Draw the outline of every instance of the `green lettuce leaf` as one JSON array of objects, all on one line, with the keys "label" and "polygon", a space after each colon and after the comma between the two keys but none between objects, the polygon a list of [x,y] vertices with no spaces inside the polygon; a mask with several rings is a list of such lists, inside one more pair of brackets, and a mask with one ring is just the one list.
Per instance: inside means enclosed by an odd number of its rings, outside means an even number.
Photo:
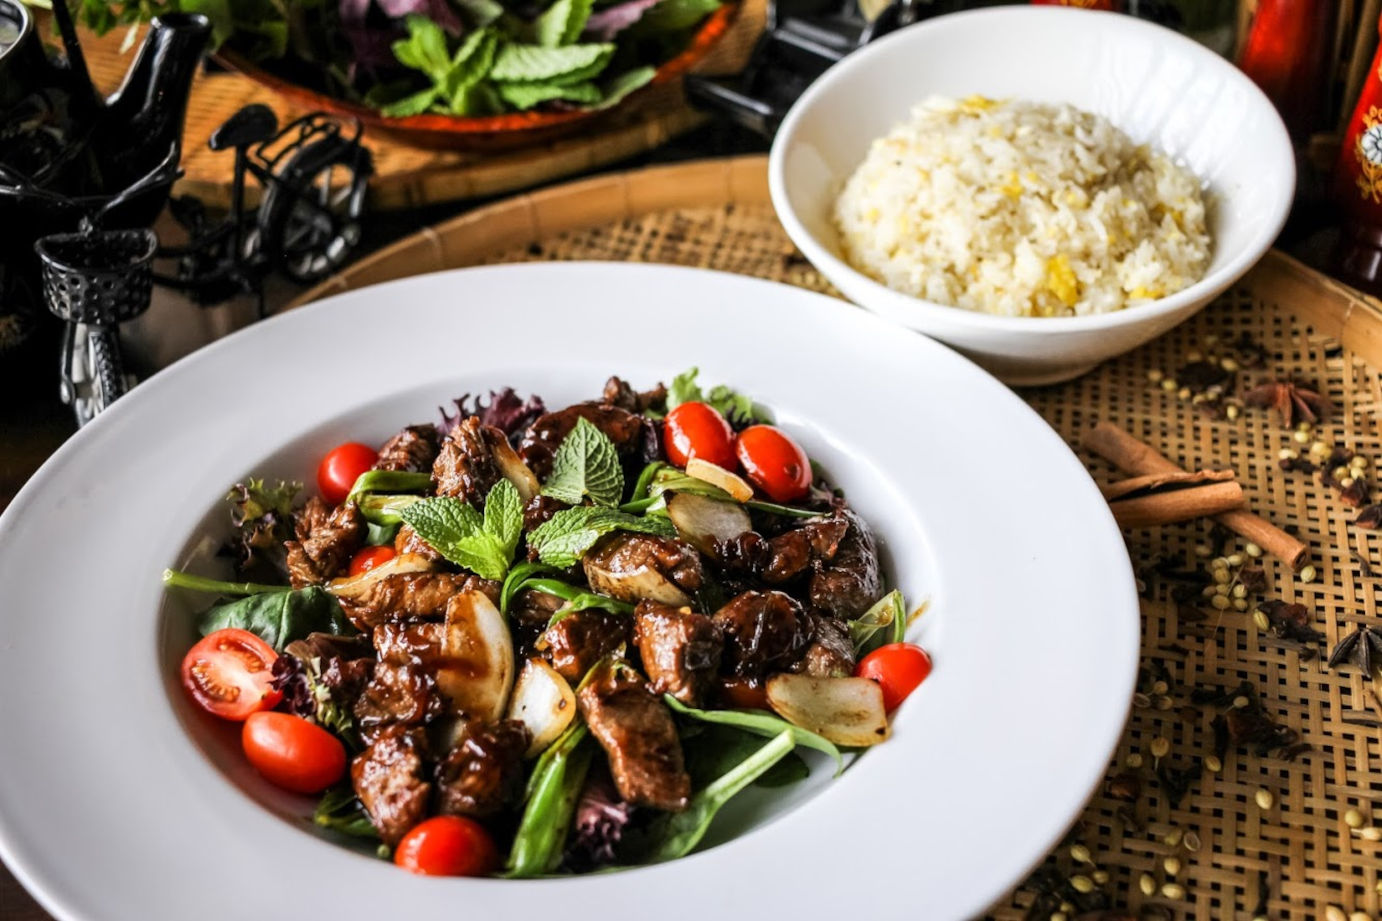
[{"label": "green lettuce leaf", "polygon": [[314,632],[323,632],[340,635],[354,632],[334,596],[319,586],[310,586],[299,590],[267,592],[211,607],[200,619],[198,629],[203,636],[224,628],[239,628],[253,632],[277,651],[282,651],[286,644]]}]

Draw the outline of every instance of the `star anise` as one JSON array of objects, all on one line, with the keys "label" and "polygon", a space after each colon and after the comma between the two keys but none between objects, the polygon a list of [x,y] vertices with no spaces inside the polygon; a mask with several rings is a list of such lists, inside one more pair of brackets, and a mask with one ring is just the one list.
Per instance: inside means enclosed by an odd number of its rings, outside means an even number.
[{"label": "star anise", "polygon": [[1243,394],[1243,400],[1247,405],[1276,410],[1284,427],[1291,427],[1294,423],[1296,415],[1309,422],[1314,423],[1328,416],[1333,409],[1332,403],[1313,386],[1287,379],[1260,384]]},{"label": "star anise", "polygon": [[1374,664],[1382,665],[1382,631],[1366,625],[1359,625],[1354,632],[1339,642],[1330,655],[1327,664],[1332,669],[1346,662],[1355,665],[1361,669],[1368,680],[1372,680]]}]

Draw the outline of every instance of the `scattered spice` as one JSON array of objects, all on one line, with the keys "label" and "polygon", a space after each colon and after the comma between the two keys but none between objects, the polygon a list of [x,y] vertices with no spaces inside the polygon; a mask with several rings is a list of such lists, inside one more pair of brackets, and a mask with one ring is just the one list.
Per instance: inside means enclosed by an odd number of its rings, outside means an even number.
[{"label": "scattered spice", "polygon": [[1355,631],[1340,641],[1331,653],[1326,664],[1331,670],[1346,663],[1358,666],[1368,680],[1372,680],[1374,664],[1382,665],[1382,631],[1366,625],[1359,625]]},{"label": "scattered spice", "polygon": [[1376,530],[1382,527],[1382,503],[1364,507],[1353,522],[1355,526],[1369,530]]},{"label": "scattered spice", "polygon": [[1260,609],[1266,616],[1269,622],[1269,632],[1274,636],[1311,649],[1308,658],[1312,658],[1319,652],[1315,647],[1325,639],[1324,635],[1310,626],[1312,619],[1311,612],[1303,604],[1286,602],[1278,600],[1272,600],[1261,603]]},{"label": "scattered spice", "polygon": [[1141,793],[1141,779],[1136,773],[1124,771],[1109,778],[1106,785],[1106,795],[1115,800],[1125,802],[1131,802],[1137,800]]},{"label": "scattered spice", "polygon": [[1249,406],[1275,409],[1284,427],[1292,426],[1297,415],[1309,422],[1314,423],[1326,418],[1333,409],[1332,403],[1313,386],[1288,379],[1263,383],[1243,393],[1243,402]]},{"label": "scattered spice", "polygon": [[1357,829],[1365,826],[1365,820],[1361,812],[1355,808],[1350,808],[1344,813],[1343,818],[1344,823],[1351,829]]},{"label": "scattered spice", "polygon": [[1198,764],[1183,768],[1173,767],[1169,764],[1157,766],[1156,774],[1161,787],[1165,793],[1168,802],[1172,808],[1177,807],[1189,790],[1193,782],[1201,776],[1201,769]]},{"label": "scattered spice", "polygon": [[1265,811],[1271,809],[1275,802],[1274,796],[1270,791],[1265,788],[1259,788],[1254,795],[1254,799],[1258,807]]}]

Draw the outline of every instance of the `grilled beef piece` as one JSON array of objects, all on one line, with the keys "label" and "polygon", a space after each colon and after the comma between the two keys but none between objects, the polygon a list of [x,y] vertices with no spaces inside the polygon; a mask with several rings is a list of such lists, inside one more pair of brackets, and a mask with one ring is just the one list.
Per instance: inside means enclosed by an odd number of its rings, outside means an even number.
[{"label": "grilled beef piece", "polygon": [[565,602],[560,597],[533,590],[525,590],[515,595],[508,610],[516,651],[520,656],[527,658],[538,655],[537,643],[552,617]]},{"label": "grilled beef piece", "polygon": [[405,523],[400,525],[394,541],[394,550],[397,555],[410,554],[416,554],[433,561],[439,561],[443,558],[432,546],[422,539],[410,525]]},{"label": "grilled beef piece", "polygon": [[675,605],[690,604],[692,593],[700,589],[703,579],[701,558],[694,548],[683,541],[642,534],[615,532],[604,537],[586,554],[582,563],[587,580],[593,591],[631,602],[647,599]]},{"label": "grilled beef piece", "polygon": [[543,633],[547,643],[546,656],[554,669],[573,684],[580,681],[590,669],[602,658],[613,653],[630,640],[630,622],[628,617],[609,613],[596,609],[589,609],[569,614]]},{"label": "grilled beef piece", "polygon": [[407,832],[426,817],[432,786],[425,778],[426,739],[422,731],[391,725],[378,733],[365,751],[355,757],[351,765],[352,784],[361,802],[384,843],[395,847]]},{"label": "grilled beef piece", "polygon": [[772,585],[783,585],[804,573],[813,562],[829,562],[835,557],[849,526],[844,518],[834,516],[811,520],[769,539],[752,531],[718,544],[716,557],[728,573],[755,576]]},{"label": "grilled beef piece", "polygon": [[607,754],[611,772],[620,795],[630,803],[670,811],[685,810],[691,791],[691,780],[685,768],[682,750],[671,713],[662,701],[647,688],[641,678],[631,667],[622,664],[603,666],[578,693],[578,704],[588,726]]},{"label": "grilled beef piece", "polygon": [[712,618],[725,633],[724,669],[737,677],[754,678],[785,669],[799,659],[810,643],[812,630],[811,621],[795,599],[780,591],[746,591],[737,596],[717,611]]},{"label": "grilled beef piece", "polygon": [[523,511],[523,528],[525,532],[531,532],[552,518],[556,512],[569,507],[567,504],[549,496],[538,494],[527,502]]},{"label": "grilled beef piece", "polygon": [[634,616],[634,640],[652,688],[656,693],[669,693],[684,703],[695,706],[716,685],[724,643],[719,627],[708,616],[644,600],[637,605]]},{"label": "grilled beef piece", "polygon": [[318,497],[313,497],[295,517],[296,540],[285,541],[285,549],[290,581],[294,588],[321,583],[344,573],[352,557],[364,543],[366,523],[355,504],[344,504],[332,510]]},{"label": "grilled beef piece", "polygon": [[423,472],[431,471],[439,451],[440,436],[435,425],[428,424],[407,427],[388,440],[381,448],[373,469],[390,471]]},{"label": "grilled beef piece", "polygon": [[561,442],[581,418],[585,418],[610,438],[622,457],[633,457],[643,451],[645,436],[643,418],[629,410],[601,403],[589,402],[574,405],[562,410],[545,414],[537,418],[525,432],[517,448],[520,457],[541,481],[551,473],[553,456]]},{"label": "grilled beef piece", "polygon": [[842,622],[833,618],[818,616],[813,619],[812,640],[800,660],[791,666],[791,671],[804,673],[814,677],[847,677],[853,674],[856,663],[854,648],[847,626]]},{"label": "grilled beef piece", "polygon": [[604,386],[601,402],[634,413],[643,413],[650,409],[662,410],[666,406],[667,389],[661,382],[652,389],[641,393],[635,391],[627,382],[616,376],[611,376]]},{"label": "grilled beef piece", "polygon": [[503,477],[494,457],[491,446],[495,441],[504,439],[503,433],[492,427],[482,425],[478,417],[471,416],[455,427],[442,446],[432,469],[433,486],[437,495],[456,497],[480,509],[490,489]]},{"label": "grilled beef piece", "polygon": [[474,722],[467,725],[459,742],[437,766],[438,811],[442,814],[481,817],[492,815],[514,800],[522,785],[524,752],[531,741],[531,734],[522,722],[505,720],[489,726]]},{"label": "grilled beef piece", "polygon": [[397,666],[419,665],[426,666],[435,665],[440,656],[440,647],[445,625],[437,622],[408,623],[398,622],[386,622],[375,627],[372,635],[378,661],[382,664]]},{"label": "grilled beef piece", "polygon": [[358,629],[369,630],[386,621],[438,620],[444,617],[447,603],[452,596],[465,591],[480,590],[497,602],[499,584],[474,575],[434,572],[390,574],[370,584],[360,596],[340,599],[343,611]]},{"label": "grilled beef piece", "polygon": [[881,595],[882,589],[877,548],[871,531],[859,516],[845,508],[838,513],[848,521],[849,526],[832,561],[828,564],[818,563],[809,583],[808,594],[811,605],[840,619],[854,619],[864,613]]},{"label": "grilled beef piece", "polygon": [[363,739],[374,739],[380,730],[392,725],[419,726],[445,713],[446,705],[441,695],[437,692],[434,677],[418,666],[400,666],[376,664],[372,678],[354,705],[354,714]]}]

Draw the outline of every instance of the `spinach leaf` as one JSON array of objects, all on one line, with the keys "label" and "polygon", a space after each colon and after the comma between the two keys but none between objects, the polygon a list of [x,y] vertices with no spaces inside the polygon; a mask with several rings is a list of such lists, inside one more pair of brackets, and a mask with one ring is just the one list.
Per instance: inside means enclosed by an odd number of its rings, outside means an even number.
[{"label": "spinach leaf", "polygon": [[[682,736],[687,770],[692,779],[693,789],[700,789],[710,784],[761,747],[762,743],[755,735],[724,726],[698,724],[684,730]],[[810,768],[794,749],[755,782],[755,786],[766,788],[783,787],[809,777]],[[704,728],[703,732],[692,734],[692,728]]]},{"label": "spinach leaf", "polygon": [[566,568],[575,565],[602,535],[618,530],[650,534],[671,538],[676,536],[676,530],[664,516],[638,517],[613,509],[591,506],[585,506],[560,510],[549,520],[532,532],[528,538],[529,546],[537,550],[541,562],[560,568]]},{"label": "spinach leaf", "polygon": [[354,632],[335,598],[320,586],[309,586],[300,590],[266,592],[212,607],[201,617],[198,627],[203,637],[219,629],[234,627],[247,630],[257,635],[280,653],[288,642],[305,637],[312,632],[322,632],[340,635]]},{"label": "spinach leaf", "polygon": [[618,504],[623,493],[623,475],[616,448],[611,439],[585,418],[581,418],[562,441],[554,454],[552,472],[542,489],[543,494],[571,505],[579,505],[587,495],[598,505],[611,507]]},{"label": "spinach leaf", "polygon": [[685,856],[701,841],[719,809],[735,795],[762,776],[794,748],[792,732],[784,731],[691,798],[688,808],[683,812],[670,815],[662,829],[660,840],[655,843],[649,855],[649,862],[661,862]]},{"label": "spinach leaf", "polygon": [[399,511],[400,518],[417,532],[420,537],[448,560],[490,580],[503,580],[508,572],[522,530],[522,503],[515,488],[509,481],[501,479],[491,490],[486,500],[486,510],[483,516],[467,503],[453,497],[422,498]]},{"label": "spinach leaf", "polygon": [[587,732],[583,723],[577,723],[565,732],[539,759],[529,783],[527,802],[509,854],[505,875],[511,878],[527,878],[551,872],[559,863],[575,809],[593,754],[590,744],[583,745]]},{"label": "spinach leaf", "polygon": [[794,725],[774,715],[758,710],[702,710],[688,706],[669,694],[664,696],[664,700],[673,711],[694,720],[707,723],[734,727],[769,739],[786,731],[796,744],[822,752],[835,760],[837,767],[835,776],[839,776],[844,770],[843,756],[835,745],[817,733]]}]

